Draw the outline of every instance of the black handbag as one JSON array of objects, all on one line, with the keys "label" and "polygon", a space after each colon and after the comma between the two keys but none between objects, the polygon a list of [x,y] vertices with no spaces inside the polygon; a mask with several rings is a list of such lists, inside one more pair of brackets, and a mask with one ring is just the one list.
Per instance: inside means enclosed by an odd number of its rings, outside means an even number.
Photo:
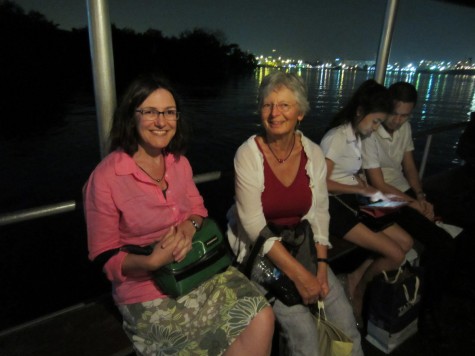
[{"label": "black handbag", "polygon": [[395,271],[385,272],[375,277],[370,283],[367,290],[368,296],[368,313],[367,340],[382,351],[389,353],[417,331],[417,324],[420,306],[423,275],[421,268],[417,268],[407,265]]},{"label": "black handbag", "polygon": [[312,273],[316,274],[317,258],[311,226],[307,220],[303,220],[294,229],[284,228],[269,224],[264,228],[252,249],[247,261],[244,263],[242,271],[248,278],[258,283],[268,291],[266,295],[267,299],[271,301],[275,298],[279,299],[283,303],[288,306],[299,304],[303,302],[299,293],[292,280],[278,269],[268,257],[259,255],[259,252],[267,239],[272,236],[278,236],[282,237],[282,243],[290,253]]}]

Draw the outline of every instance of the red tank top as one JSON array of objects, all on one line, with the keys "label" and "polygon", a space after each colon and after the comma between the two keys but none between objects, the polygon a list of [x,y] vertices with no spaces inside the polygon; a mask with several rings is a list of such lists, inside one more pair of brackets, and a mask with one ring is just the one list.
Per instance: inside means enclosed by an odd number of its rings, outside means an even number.
[{"label": "red tank top", "polygon": [[[306,173],[305,167],[308,159],[302,149],[298,172],[295,179],[289,187],[285,187],[278,179],[273,172],[264,155],[264,175],[265,187],[261,197],[264,214],[267,222],[271,222],[280,226],[295,226],[308,211],[310,209],[312,200],[312,193],[309,186],[310,180]],[[260,150],[262,151],[258,144]]]}]

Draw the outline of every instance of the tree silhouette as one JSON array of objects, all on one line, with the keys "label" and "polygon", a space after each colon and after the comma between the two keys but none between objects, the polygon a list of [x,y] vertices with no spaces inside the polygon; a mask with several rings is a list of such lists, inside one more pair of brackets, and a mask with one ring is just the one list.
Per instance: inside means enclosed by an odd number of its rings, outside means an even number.
[{"label": "tree silhouette", "polygon": [[[21,133],[18,129],[24,125],[24,120],[28,119],[28,128],[30,132],[45,129],[61,121],[68,102],[79,92],[92,94],[92,77],[88,30],[84,28],[67,31],[59,29],[57,25],[46,19],[41,13],[34,11],[27,13],[12,1],[0,1],[0,47],[2,51],[0,58],[0,87],[2,94],[0,98],[0,131],[2,136],[13,136]],[[177,37],[165,37],[159,29],[149,29],[143,33],[137,33],[131,29],[120,29],[112,24],[112,36],[116,82],[119,94],[136,74],[150,71],[161,73],[179,85],[216,85],[224,82],[233,76],[251,73],[257,67],[253,55],[242,52],[237,44],[227,44],[224,32],[197,28],[185,31]]]},{"label": "tree silhouette", "polygon": [[0,5],[0,47],[2,51],[0,58],[0,86],[2,94],[0,98],[0,114],[2,118],[0,126],[2,132],[14,134],[14,130],[24,126],[26,119],[30,130],[45,127],[45,123],[57,122],[61,115],[63,102],[67,97],[70,86],[67,80],[68,74],[67,67],[63,65],[63,61],[67,55],[68,47],[68,33],[57,29],[56,25],[46,19],[39,12],[32,12],[25,14],[23,10],[12,2],[6,1]]}]

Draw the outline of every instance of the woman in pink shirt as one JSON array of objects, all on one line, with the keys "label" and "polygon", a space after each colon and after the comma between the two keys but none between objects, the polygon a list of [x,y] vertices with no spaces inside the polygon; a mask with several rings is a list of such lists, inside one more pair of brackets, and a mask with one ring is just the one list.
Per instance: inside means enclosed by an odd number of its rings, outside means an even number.
[{"label": "woman in pink shirt", "polygon": [[[164,294],[153,282],[150,273],[171,262],[181,261],[191,249],[192,237],[208,213],[193,181],[191,165],[183,154],[187,137],[186,123],[180,115],[180,104],[172,88],[161,79],[151,75],[139,77],[131,84],[115,113],[110,136],[110,154],[95,168],[84,189],[84,197],[88,236],[89,258],[102,266],[113,287],[113,297],[124,319],[124,329],[133,343],[137,353],[141,355],[191,353],[223,354],[230,355],[246,354],[269,355],[274,321],[272,310],[265,299],[245,277],[232,267],[205,282],[187,295],[174,299]],[[126,245],[144,246],[155,244],[151,255],[132,254],[120,249]]]}]

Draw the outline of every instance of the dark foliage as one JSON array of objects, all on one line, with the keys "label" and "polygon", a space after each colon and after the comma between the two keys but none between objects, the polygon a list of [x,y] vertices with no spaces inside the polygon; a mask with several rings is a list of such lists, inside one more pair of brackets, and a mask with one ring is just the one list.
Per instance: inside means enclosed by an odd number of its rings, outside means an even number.
[{"label": "dark foliage", "polygon": [[[27,127],[28,133],[36,133],[53,125],[60,124],[67,104],[77,93],[93,94],[93,83],[89,45],[89,36],[87,28],[64,31],[35,10],[27,13],[12,1],[0,1],[0,47],[2,51],[0,58],[0,136],[14,136],[20,134],[20,129]],[[141,34],[129,29],[119,29],[113,25],[112,33],[115,78],[118,94],[138,73],[154,71],[162,74],[179,85],[213,85],[222,83],[233,76],[252,73],[256,66],[255,57],[240,50],[237,44],[226,44],[223,33],[199,29],[184,32],[178,37],[165,38],[159,30],[151,29]]]},{"label": "dark foliage", "polygon": [[1,132],[5,134],[9,131],[21,128],[31,130],[42,128],[45,122],[58,122],[62,108],[60,103],[66,98],[68,86],[67,82],[68,70],[62,63],[68,51],[68,33],[58,30],[55,24],[48,21],[40,14],[36,12],[24,13],[22,9],[10,2],[3,2],[0,7],[0,47],[2,51],[0,58],[0,79],[1,91],[0,102]]},{"label": "dark foliage", "polygon": [[233,76],[252,72],[256,67],[256,61],[252,55],[242,52],[237,44],[226,44],[221,33],[213,33],[200,28],[184,32],[178,37],[164,37],[160,31],[151,29],[142,34],[138,34],[131,30],[125,29],[117,29],[114,25],[112,31],[115,65],[116,81],[119,92],[133,77],[142,72],[153,71],[164,75],[175,82],[188,85],[219,84]]}]

